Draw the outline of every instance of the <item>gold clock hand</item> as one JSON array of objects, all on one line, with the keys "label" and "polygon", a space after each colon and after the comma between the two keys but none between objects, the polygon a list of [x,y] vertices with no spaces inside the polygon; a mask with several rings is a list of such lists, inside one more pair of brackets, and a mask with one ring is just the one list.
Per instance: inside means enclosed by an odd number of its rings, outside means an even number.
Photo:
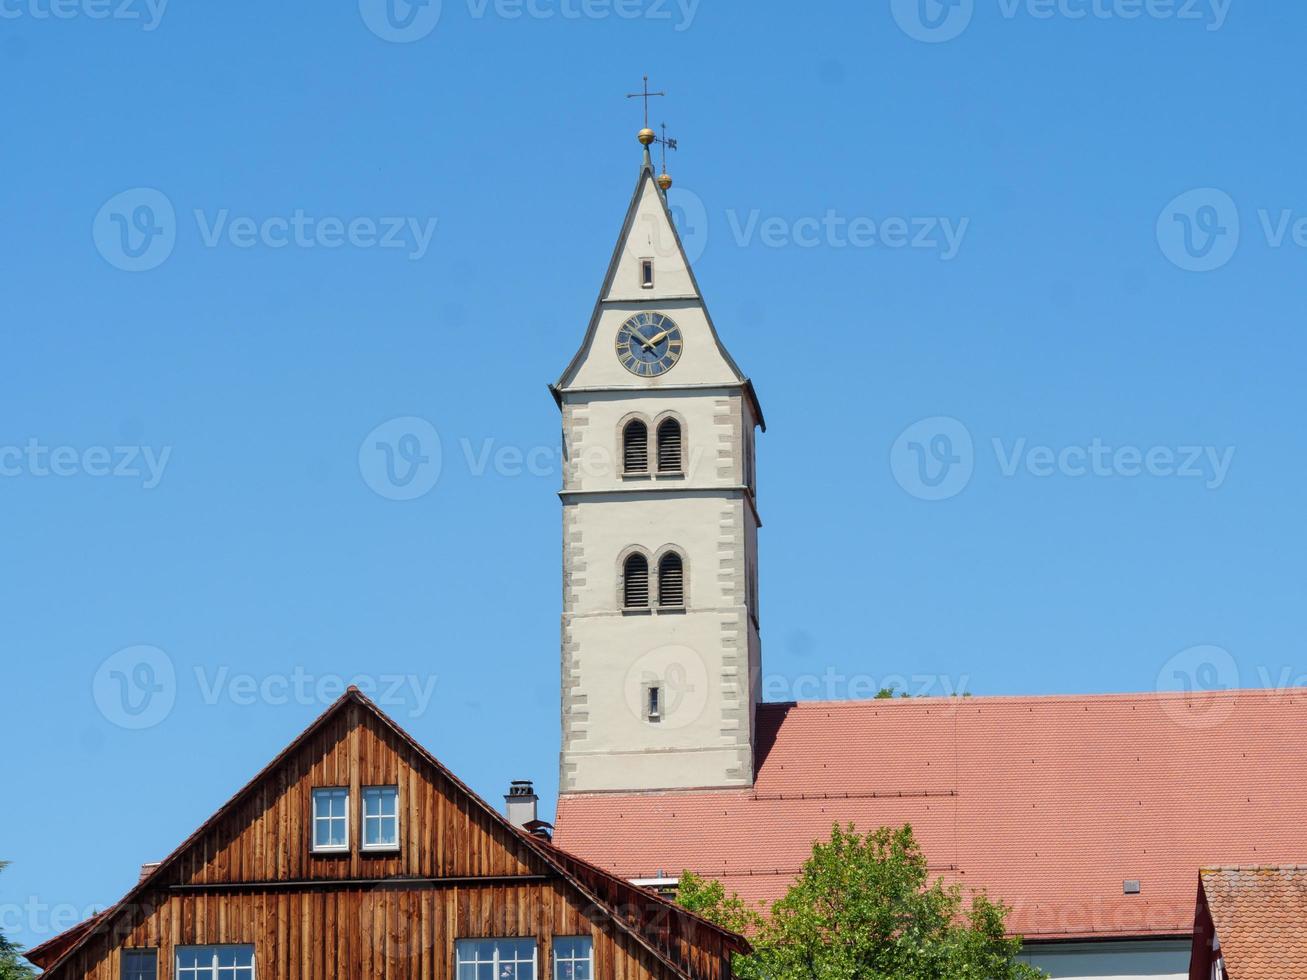
[{"label": "gold clock hand", "polygon": [[670,331],[665,329],[646,341],[646,347],[650,349],[658,344],[667,337]]}]

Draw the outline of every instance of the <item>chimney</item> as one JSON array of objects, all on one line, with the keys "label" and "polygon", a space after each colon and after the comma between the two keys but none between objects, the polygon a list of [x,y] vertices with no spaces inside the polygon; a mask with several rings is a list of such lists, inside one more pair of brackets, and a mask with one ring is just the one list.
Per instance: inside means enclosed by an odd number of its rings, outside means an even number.
[{"label": "chimney", "polygon": [[513,780],[509,792],[505,797],[505,816],[515,826],[526,829],[527,825],[536,822],[538,797],[534,792],[532,780]]},{"label": "chimney", "polygon": [[142,863],[140,870],[138,881],[143,881],[158,868],[159,868],[162,862]]}]

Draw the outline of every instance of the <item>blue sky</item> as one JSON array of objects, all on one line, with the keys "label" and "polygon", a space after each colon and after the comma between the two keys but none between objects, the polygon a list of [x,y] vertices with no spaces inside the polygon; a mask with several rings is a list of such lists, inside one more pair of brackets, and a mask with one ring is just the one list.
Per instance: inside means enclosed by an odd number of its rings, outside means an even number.
[{"label": "blue sky", "polygon": [[[1150,691],[1163,687],[1286,684],[1307,675],[1303,589],[1303,269],[1307,267],[1300,55],[1307,8],[1231,0],[977,0],[824,4],[466,0],[388,12],[377,4],[150,4],[138,0],[2,0],[0,70],[6,93],[0,312],[5,370],[0,421],[5,767],[10,789],[0,810],[0,930],[30,945],[129,887],[140,863],[165,855],[360,674],[394,717],[484,795],[497,799],[512,778],[536,778],[551,812],[558,764],[559,416],[547,390],[579,343],[637,171],[640,75],[669,92],[652,110],[676,138],[674,202],[723,341],[755,382],[771,428],[760,441],[763,639],[770,696],[847,697],[886,682],[931,694]],[[399,460],[428,459],[418,484],[396,485],[369,446],[390,439]],[[165,691],[143,714],[116,699],[126,684]]]}]

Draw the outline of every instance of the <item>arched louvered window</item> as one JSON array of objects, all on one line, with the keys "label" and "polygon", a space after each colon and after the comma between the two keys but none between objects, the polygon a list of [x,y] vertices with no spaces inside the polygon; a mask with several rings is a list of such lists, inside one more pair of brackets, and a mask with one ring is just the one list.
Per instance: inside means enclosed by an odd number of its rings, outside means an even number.
[{"label": "arched louvered window", "polygon": [[674,552],[669,552],[662,557],[659,566],[658,591],[660,607],[681,607],[685,605],[684,568],[681,556]]},{"label": "arched louvered window", "polygon": [[649,606],[649,561],[643,554],[633,553],[625,560],[623,571],[623,600],[625,608],[641,608]]},{"label": "arched louvered window", "polygon": [[637,419],[629,422],[623,430],[623,465],[625,474],[647,473],[649,468],[648,439],[648,429],[644,422]]},{"label": "arched louvered window", "polygon": [[668,418],[659,424],[657,431],[657,461],[659,473],[679,473],[683,471],[682,450],[682,427],[676,419]]}]

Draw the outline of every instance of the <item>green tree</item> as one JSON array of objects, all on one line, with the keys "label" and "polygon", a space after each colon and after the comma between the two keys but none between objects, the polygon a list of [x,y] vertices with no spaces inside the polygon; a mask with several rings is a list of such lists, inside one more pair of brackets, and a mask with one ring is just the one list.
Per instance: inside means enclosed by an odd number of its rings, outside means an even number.
[{"label": "green tree", "polygon": [[[7,939],[4,935],[0,932],[0,980],[27,980],[37,975],[35,971],[20,958],[21,948]],[[0,860],[0,871],[4,870],[8,863]]]},{"label": "green tree", "polygon": [[1005,938],[1007,907],[978,893],[965,900],[961,887],[929,880],[927,864],[910,827],[879,829],[864,836],[835,824],[829,841],[816,843],[797,880],[765,917],[747,908],[737,895],[727,896],[722,885],[687,875],[682,877],[683,903],[723,926],[750,934],[756,953],[736,960],[736,976],[751,980],[1033,980],[1044,974],[1018,961],[1021,940]]}]

